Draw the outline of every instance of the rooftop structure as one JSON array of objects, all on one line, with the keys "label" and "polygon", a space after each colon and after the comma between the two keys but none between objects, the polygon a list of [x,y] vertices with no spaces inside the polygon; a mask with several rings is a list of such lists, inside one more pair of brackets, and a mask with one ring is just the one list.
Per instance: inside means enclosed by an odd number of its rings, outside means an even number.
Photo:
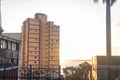
[{"label": "rooftop structure", "polygon": [[[108,56],[95,56],[94,58],[93,56],[92,67],[92,76],[93,80],[110,80],[108,79],[113,80],[114,80],[120,76],[119,74],[120,72],[120,56],[111,56],[111,61],[110,59],[111,63],[110,61],[111,64],[108,64],[107,57]],[[107,77],[111,76],[110,77],[110,78]]]}]

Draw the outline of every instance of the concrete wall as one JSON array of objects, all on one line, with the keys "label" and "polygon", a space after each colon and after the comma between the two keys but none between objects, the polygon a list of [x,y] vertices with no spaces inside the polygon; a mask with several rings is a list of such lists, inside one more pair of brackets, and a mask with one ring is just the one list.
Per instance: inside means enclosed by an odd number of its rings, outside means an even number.
[{"label": "concrete wall", "polygon": [[111,59],[111,65],[107,65],[106,59],[107,60],[106,56],[95,56],[94,58],[93,56],[92,69],[92,80],[110,80],[108,78],[109,76],[111,80],[115,80],[118,76],[119,78],[120,68],[120,64],[119,59],[120,61],[120,56],[112,56]]}]

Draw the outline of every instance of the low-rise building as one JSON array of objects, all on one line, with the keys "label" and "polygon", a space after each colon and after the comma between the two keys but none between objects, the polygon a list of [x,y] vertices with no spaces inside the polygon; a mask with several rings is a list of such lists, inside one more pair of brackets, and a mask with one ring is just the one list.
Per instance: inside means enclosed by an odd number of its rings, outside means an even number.
[{"label": "low-rise building", "polygon": [[19,61],[18,57],[19,59],[20,47],[20,41],[21,43],[20,38],[21,34],[19,33],[2,33],[4,34],[0,35],[0,61],[1,67],[4,63],[7,64],[11,64],[18,65],[18,59]]},{"label": "low-rise building", "polygon": [[18,73],[17,75],[18,71],[18,66],[19,60],[18,62],[19,58],[20,49],[21,37],[21,33],[2,33],[4,34],[0,35],[0,80],[9,80],[7,79],[14,80],[18,80]]},{"label": "low-rise building", "polygon": [[[107,57],[108,56],[95,56],[94,58],[93,56],[92,65],[92,80],[113,80],[117,79],[120,75],[120,56],[111,56],[111,60],[108,60]],[[110,64],[108,66],[108,61]]]}]

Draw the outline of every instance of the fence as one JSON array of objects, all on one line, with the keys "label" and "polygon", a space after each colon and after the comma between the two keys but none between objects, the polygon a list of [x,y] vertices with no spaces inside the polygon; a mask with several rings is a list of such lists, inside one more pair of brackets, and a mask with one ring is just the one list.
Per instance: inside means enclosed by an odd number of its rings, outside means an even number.
[{"label": "fence", "polygon": [[5,64],[3,68],[0,68],[0,80],[61,80],[60,77],[60,69],[56,68],[57,69],[53,68],[48,68],[50,69],[46,68],[32,68],[32,66],[28,67],[30,68],[25,68],[21,67],[23,68],[16,66],[14,66],[7,68]]},{"label": "fence", "polygon": [[9,67],[5,65],[4,66],[0,68],[0,80],[18,80],[18,67],[16,66],[11,66]]}]

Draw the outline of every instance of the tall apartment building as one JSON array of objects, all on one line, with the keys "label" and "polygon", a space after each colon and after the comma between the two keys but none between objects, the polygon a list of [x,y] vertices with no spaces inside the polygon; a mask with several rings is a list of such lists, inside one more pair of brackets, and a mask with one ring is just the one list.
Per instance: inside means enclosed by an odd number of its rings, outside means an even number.
[{"label": "tall apartment building", "polygon": [[46,68],[51,69],[49,68],[59,69],[59,34],[60,30],[59,26],[55,25],[54,22],[48,21],[47,20],[47,15],[40,13],[36,13],[35,16],[35,18],[30,18],[26,19],[23,23],[22,30],[22,39],[21,50],[21,54],[20,58],[21,56],[20,66],[25,67],[29,67],[31,64],[33,68]]}]

